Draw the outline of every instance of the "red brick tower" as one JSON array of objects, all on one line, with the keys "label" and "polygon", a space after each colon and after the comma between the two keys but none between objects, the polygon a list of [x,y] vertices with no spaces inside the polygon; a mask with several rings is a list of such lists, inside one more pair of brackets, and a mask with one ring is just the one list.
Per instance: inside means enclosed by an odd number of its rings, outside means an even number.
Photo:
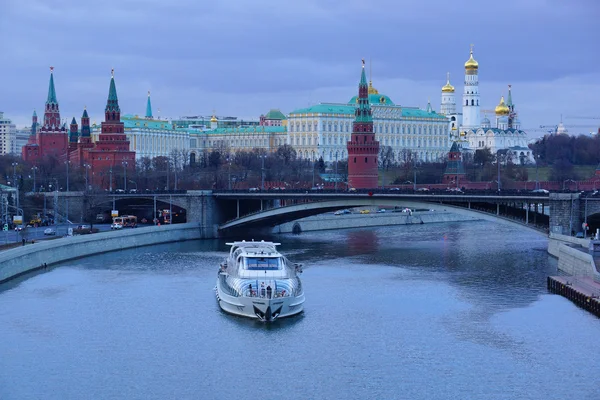
[{"label": "red brick tower", "polygon": [[[120,111],[114,78],[114,71],[113,69],[109,90],[107,104],[105,108],[105,121],[101,123],[101,132],[98,140],[92,149],[84,150],[84,162],[91,166],[92,178],[92,183],[101,187],[113,189],[120,187],[122,183],[115,180],[117,174],[121,174],[124,169],[131,170],[135,170],[135,152],[129,150],[129,142],[124,132],[124,125],[120,120]],[[84,133],[82,128],[82,141],[88,140],[84,138],[90,133]],[[85,125],[89,126],[89,118],[87,118],[87,111],[84,116],[86,119]],[[84,125],[82,117],[82,126]]]},{"label": "red brick tower", "polygon": [[355,120],[353,124],[353,131],[351,135],[351,141],[347,143],[348,159],[348,186],[359,189],[365,189],[376,188],[378,185],[378,166],[379,142],[375,140],[372,113],[369,102],[368,93],[368,86],[364,69],[365,65],[363,58],[362,65],[361,79],[359,85],[358,105],[355,112]]},{"label": "red brick tower", "polygon": [[[59,106],[56,95],[53,76],[53,67],[50,67],[51,74],[50,77],[48,95],[45,107],[44,120],[43,124],[37,131],[35,135],[35,141],[31,140],[26,146],[23,146],[22,153],[23,159],[29,161],[36,161],[47,158],[52,157],[56,159],[64,159],[67,155],[67,151],[68,137],[66,127],[61,124]],[[37,124],[37,116],[35,116],[35,121]]]}]

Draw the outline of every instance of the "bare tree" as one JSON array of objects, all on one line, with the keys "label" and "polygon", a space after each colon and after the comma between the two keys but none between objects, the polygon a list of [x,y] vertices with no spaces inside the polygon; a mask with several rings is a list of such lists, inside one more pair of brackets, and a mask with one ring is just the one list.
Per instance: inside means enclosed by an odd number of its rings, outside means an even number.
[{"label": "bare tree", "polygon": [[380,148],[379,159],[379,166],[385,170],[387,170],[392,166],[395,164],[395,154],[391,146],[383,146]]}]

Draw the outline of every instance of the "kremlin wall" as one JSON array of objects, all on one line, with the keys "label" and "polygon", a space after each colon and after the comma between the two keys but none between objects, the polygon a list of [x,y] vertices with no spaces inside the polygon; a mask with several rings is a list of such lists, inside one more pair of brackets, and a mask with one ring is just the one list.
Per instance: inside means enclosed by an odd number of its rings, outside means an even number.
[{"label": "kremlin wall", "polygon": [[346,103],[323,103],[290,112],[287,116],[278,110],[272,110],[257,121],[238,121],[235,117],[219,118],[213,114],[211,118],[189,117],[174,122],[154,117],[149,92],[144,117],[129,114],[121,116],[113,71],[111,78],[103,123],[91,125],[87,110],[83,111],[80,124],[73,118],[69,127],[61,121],[52,67],[42,123],[38,123],[37,114],[33,114],[31,132],[28,142],[22,149],[22,159],[35,164],[49,158],[75,166],[89,168],[92,185],[108,189],[113,188],[113,169],[134,169],[136,160],[143,157],[170,156],[176,151],[189,157],[189,162],[194,163],[203,153],[225,149],[234,152],[256,148],[271,152],[285,144],[293,146],[299,158],[315,161],[321,158],[327,163],[348,160],[348,184],[356,189],[377,187],[379,151],[385,146],[393,152],[396,160],[410,159],[425,162],[448,161],[449,168],[444,178],[448,183],[464,179],[461,155],[488,147],[492,153],[507,149],[516,164],[533,162],[532,152],[527,145],[527,133],[522,131],[509,84],[506,102],[503,95],[496,107],[494,123],[485,116],[482,120],[479,87],[479,67],[472,48],[465,64],[465,77],[461,109],[457,106],[455,91],[449,76],[441,91],[440,111],[436,113],[429,102],[426,109],[398,105],[388,96],[375,89],[371,80],[367,81],[363,62],[357,94]]}]

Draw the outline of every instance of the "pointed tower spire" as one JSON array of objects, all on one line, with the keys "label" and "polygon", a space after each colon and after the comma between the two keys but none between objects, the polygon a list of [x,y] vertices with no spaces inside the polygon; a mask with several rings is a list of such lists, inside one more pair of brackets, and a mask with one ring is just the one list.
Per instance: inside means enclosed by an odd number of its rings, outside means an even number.
[{"label": "pointed tower spire", "polygon": [[150,91],[148,91],[147,104],[146,109],[146,113],[145,118],[151,119],[153,118],[152,111],[151,100],[150,95]]},{"label": "pointed tower spire", "polygon": [[49,104],[51,103],[56,104],[58,103],[57,100],[54,82],[53,75],[53,71],[54,67],[51,66],[50,69],[51,74],[50,75],[49,87],[47,101],[46,103]]},{"label": "pointed tower spire", "polygon": [[355,122],[368,122],[373,123],[372,114],[368,96],[369,92],[369,89],[366,77],[365,68],[365,61],[366,60],[362,59],[362,66],[361,77],[359,85],[358,105],[357,109],[355,113]]},{"label": "pointed tower spire", "polygon": [[513,85],[509,84],[508,87],[508,91],[507,106],[512,107],[513,105],[512,101],[511,86]]},{"label": "pointed tower spire", "polygon": [[84,106],[84,111],[81,118],[81,126],[82,124],[81,131],[81,137],[84,138],[90,138],[91,136],[90,123],[89,116],[87,112],[87,108],[85,107]]},{"label": "pointed tower spire", "polygon": [[108,97],[107,104],[105,110],[106,121],[120,121],[120,110],[118,102],[118,98],[114,78],[114,68],[111,71],[111,78]]},{"label": "pointed tower spire", "polygon": [[77,143],[78,137],[78,126],[75,118],[73,117],[70,125],[69,136],[69,142],[72,143]]},{"label": "pointed tower spire", "polygon": [[432,113],[433,110],[430,102],[430,100],[428,97],[428,101],[426,110],[428,113]]}]

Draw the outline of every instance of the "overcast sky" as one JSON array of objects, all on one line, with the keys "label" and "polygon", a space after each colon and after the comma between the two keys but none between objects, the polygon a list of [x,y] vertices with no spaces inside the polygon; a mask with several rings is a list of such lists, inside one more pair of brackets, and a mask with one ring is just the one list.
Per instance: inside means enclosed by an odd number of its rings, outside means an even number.
[{"label": "overcast sky", "polygon": [[[151,91],[155,116],[168,117],[217,114],[256,118],[274,107],[286,112],[320,102],[347,102],[357,91],[361,58],[371,59],[373,85],[399,105],[425,107],[429,98],[437,111],[447,71],[451,73],[459,105],[463,89],[464,63],[468,58],[470,42],[475,45],[475,57],[479,64],[480,93],[485,110],[494,108],[510,83],[524,129],[559,123],[561,112],[568,126],[579,125],[569,130],[587,132],[600,125],[600,120],[568,119],[577,116],[600,118],[600,0],[453,0],[408,1],[404,0],[221,0],[210,2],[195,0],[0,0],[0,109],[19,126],[29,124],[33,109],[42,114],[48,88],[49,66],[54,66],[56,89],[62,118],[80,117],[85,104],[95,121],[102,121],[112,67],[114,71],[122,113],[144,114],[147,90]],[[532,138],[543,133],[531,131]]]}]

